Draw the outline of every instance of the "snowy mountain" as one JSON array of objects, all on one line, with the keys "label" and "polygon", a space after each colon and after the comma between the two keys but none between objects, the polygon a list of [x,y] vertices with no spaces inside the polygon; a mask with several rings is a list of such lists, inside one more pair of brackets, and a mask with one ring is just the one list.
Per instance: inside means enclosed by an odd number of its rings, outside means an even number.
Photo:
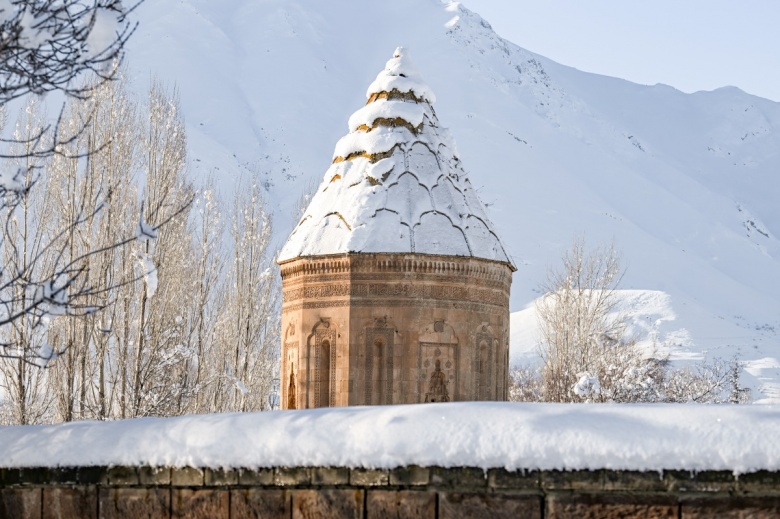
[{"label": "snowy mountain", "polygon": [[738,356],[747,362],[744,382],[753,387],[755,399],[780,399],[780,175],[780,104],[752,96],[732,87],[687,95],[665,85],[643,86],[565,67],[501,39],[481,17],[460,4],[428,0],[359,1],[249,0],[154,0],[138,8],[141,24],[129,47],[128,64],[135,89],[142,95],[151,75],[178,87],[188,130],[190,166],[194,178],[215,177],[227,195],[240,175],[258,175],[266,188],[268,206],[273,208],[279,247],[297,223],[293,207],[307,187],[321,182],[330,165],[335,144],[348,130],[348,117],[365,103],[365,91],[397,46],[404,45],[437,97],[436,114],[458,144],[458,156],[517,268],[513,285],[513,360],[530,358],[536,340],[532,305],[545,274],[577,236],[592,246],[614,243],[628,269],[624,282],[626,302],[644,336],[679,359]]}]

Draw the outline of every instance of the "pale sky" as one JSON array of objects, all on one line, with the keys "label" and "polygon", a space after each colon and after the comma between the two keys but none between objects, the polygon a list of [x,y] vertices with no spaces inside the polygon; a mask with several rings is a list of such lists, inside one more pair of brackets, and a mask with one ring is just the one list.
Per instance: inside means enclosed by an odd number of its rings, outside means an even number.
[{"label": "pale sky", "polygon": [[498,34],[528,50],[581,70],[627,79],[642,84],[665,83],[686,92],[710,90],[729,84],[753,94],[780,102],[780,0],[656,0],[643,2],[626,0],[462,0],[463,5],[487,19]]}]

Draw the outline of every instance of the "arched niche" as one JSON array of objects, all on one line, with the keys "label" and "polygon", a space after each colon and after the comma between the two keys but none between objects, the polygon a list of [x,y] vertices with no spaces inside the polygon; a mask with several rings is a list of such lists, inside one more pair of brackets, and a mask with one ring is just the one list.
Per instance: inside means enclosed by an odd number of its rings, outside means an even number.
[{"label": "arched niche", "polygon": [[301,406],[299,394],[300,390],[298,380],[298,374],[300,371],[300,364],[298,355],[299,345],[299,338],[296,329],[296,321],[292,320],[285,329],[283,338],[282,367],[282,382],[281,386],[283,407],[287,409],[295,409]]},{"label": "arched niche", "polygon": [[307,401],[310,407],[329,407],[335,404],[336,342],[336,325],[327,318],[322,318],[314,326],[307,342],[308,347],[307,364]]},{"label": "arched niche", "polygon": [[364,371],[365,388],[364,403],[368,405],[393,404],[393,364],[396,333],[396,329],[391,320],[386,317],[374,319],[366,324],[363,331],[365,359]]},{"label": "arched niche", "polygon": [[488,323],[482,323],[472,334],[474,349],[474,353],[472,361],[473,395],[476,400],[496,400],[496,383],[498,371],[498,361],[502,359],[498,358],[498,348],[499,342],[493,329]]}]

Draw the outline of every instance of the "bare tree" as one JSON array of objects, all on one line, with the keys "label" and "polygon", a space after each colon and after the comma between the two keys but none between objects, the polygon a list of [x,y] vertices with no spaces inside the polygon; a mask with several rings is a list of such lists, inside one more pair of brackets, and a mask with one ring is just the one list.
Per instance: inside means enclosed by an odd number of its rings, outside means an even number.
[{"label": "bare tree", "polygon": [[748,403],[750,399],[750,393],[748,389],[742,388],[739,384],[741,366],[735,357],[729,362],[716,358],[710,361],[704,360],[693,365],[668,371],[664,380],[663,387],[666,402],[685,403],[691,402],[704,403]]},{"label": "bare tree", "polygon": [[[628,333],[629,317],[620,307],[618,288],[624,272],[614,247],[599,248],[587,253],[583,241],[578,241],[563,255],[561,269],[550,271],[544,289],[545,295],[537,301],[536,308],[541,336],[541,355],[543,363],[539,370],[529,367],[513,369],[509,399],[516,401],[587,402],[703,402],[748,401],[749,393],[739,386],[739,364],[734,360],[729,367],[719,359],[712,362],[703,361],[693,366],[676,369],[671,368],[668,359],[658,354],[655,348],[640,348]],[[725,395],[730,383],[731,395]]]},{"label": "bare tree", "polygon": [[87,71],[109,80],[115,72],[114,63],[122,59],[125,44],[137,26],[129,20],[128,15],[140,2],[127,6],[120,0],[6,0],[0,4],[0,105],[29,93],[38,94],[57,90],[76,97],[88,97],[95,83],[77,83]]},{"label": "bare tree", "polygon": [[543,379],[539,369],[531,365],[515,366],[510,369],[510,382],[508,394],[508,400],[515,402],[539,402],[544,400],[544,388]]},{"label": "bare tree", "polygon": [[211,412],[264,410],[278,364],[280,321],[280,289],[271,252],[269,248],[271,236],[271,218],[264,210],[260,187],[255,181],[248,186],[239,186],[236,196],[230,234],[231,240],[230,247],[233,255],[223,302],[224,313],[218,325],[218,382],[215,386]]},{"label": "bare tree", "polygon": [[[7,315],[17,315],[21,317],[7,322],[5,326],[0,327],[0,344],[4,345],[8,354],[0,363],[6,419],[13,423],[25,424],[41,422],[51,400],[44,387],[47,376],[28,362],[25,352],[30,351],[42,357],[49,355],[43,330],[47,320],[33,314],[26,314],[31,287],[25,283],[9,283],[0,281],[0,313]],[[48,212],[45,192],[43,197],[34,198],[24,197],[12,206],[0,206],[0,214],[5,223],[1,245],[2,251],[2,262],[6,272],[22,273],[25,278],[34,278],[47,269],[51,262],[50,258],[44,256],[51,238],[48,230],[52,215]],[[27,186],[33,181],[31,177],[38,160],[34,155],[38,144],[26,137],[36,133],[42,119],[39,104],[33,99],[21,112],[14,134],[18,141],[14,151],[21,157],[8,167],[18,168],[27,173],[21,181]]]},{"label": "bare tree", "polygon": [[[188,217],[193,190],[185,175],[186,155],[186,141],[183,121],[179,113],[176,92],[170,95],[156,82],[151,88],[143,149],[145,176],[144,199],[152,210],[147,218],[152,225],[168,220],[168,224],[159,231],[159,240],[146,240],[139,243],[134,252],[140,275],[145,279],[145,289],[136,294],[137,319],[130,358],[132,373],[130,384],[133,394],[130,416],[178,414],[175,410],[181,405],[182,391],[189,399],[192,387],[184,385],[186,360],[192,353],[186,346],[186,323],[191,284],[173,281],[191,271],[192,253]],[[157,272],[157,265],[165,265],[165,269]]]},{"label": "bare tree", "polygon": [[[223,232],[217,200],[207,192],[199,219],[187,218],[193,190],[184,177],[185,138],[175,99],[153,84],[148,113],[135,108],[116,79],[122,48],[134,27],[125,20],[129,11],[113,0],[11,0],[0,3],[0,22],[7,29],[0,40],[0,112],[9,99],[56,90],[71,97],[54,124],[30,117],[24,131],[6,140],[5,167],[0,168],[0,221],[5,222],[0,240],[4,253],[0,271],[0,357],[4,356],[1,382],[7,400],[19,403],[0,408],[4,422],[35,423],[88,418],[104,419],[148,415],[169,415],[195,411],[262,409],[273,378],[278,345],[279,289],[269,248],[271,222],[263,208],[257,184],[238,197],[230,234]],[[222,252],[228,235],[235,254],[229,270]],[[96,74],[91,82],[79,82],[84,71]],[[37,365],[55,366],[49,370],[31,369]],[[56,44],[60,54],[48,52]],[[48,363],[59,355],[61,363]]]},{"label": "bare tree", "polygon": [[[122,285],[136,276],[132,270],[123,270],[121,266],[131,244],[124,247],[113,247],[120,236],[134,236],[137,224],[134,219],[138,213],[138,195],[132,173],[138,160],[138,128],[135,104],[128,99],[122,80],[100,84],[88,100],[71,100],[64,124],[78,124],[79,115],[86,111],[94,114],[78,140],[71,144],[74,150],[66,156],[54,156],[44,171],[43,188],[52,190],[53,212],[63,227],[74,221],[85,207],[103,207],[89,219],[75,229],[65,246],[65,258],[70,262],[81,256],[85,265],[84,278],[92,290],[84,300],[91,308],[106,308],[106,313],[94,313],[79,319],[59,319],[54,322],[49,336],[54,351],[61,352],[62,358],[52,368],[54,392],[57,396],[59,419],[67,421],[79,418],[107,418],[110,414],[110,390],[112,326],[120,310],[114,303]],[[99,150],[83,159],[78,158],[80,150],[90,149],[99,142]],[[97,254],[89,254],[91,250],[101,251]]]},{"label": "bare tree", "polygon": [[[22,198],[5,231],[3,263],[16,270],[28,269],[31,279],[44,277],[62,264],[77,265],[83,289],[78,295],[85,308],[106,309],[102,312],[86,312],[78,318],[56,319],[52,312],[32,312],[0,329],[0,336],[13,359],[5,361],[0,381],[15,398],[6,398],[6,415],[15,422],[69,421],[78,419],[177,414],[184,412],[195,386],[188,384],[186,342],[191,303],[193,247],[187,213],[193,192],[185,176],[185,137],[175,98],[154,85],[149,104],[138,109],[125,93],[123,80],[102,83],[88,99],[72,99],[61,125],[76,124],[84,110],[94,114],[78,139],[68,144],[68,153],[43,159],[39,187]],[[31,408],[34,382],[41,380],[42,394],[49,396],[49,412],[35,417],[21,407]],[[61,358],[45,371],[31,368],[34,362],[42,365],[55,355]],[[101,143],[98,150],[80,157],[80,149],[92,149],[94,142]],[[21,290],[22,284],[7,288],[9,302],[12,289]],[[38,258],[32,267],[25,260],[31,257]],[[39,378],[30,378],[27,373],[43,373]],[[138,219],[142,204],[145,210],[143,220]],[[25,112],[25,129],[32,124]]]},{"label": "bare tree", "polygon": [[[136,27],[127,16],[139,3],[126,7],[118,0],[6,0],[0,3],[0,109],[10,101],[26,95],[57,91],[76,99],[88,99],[101,85],[115,77],[122,59],[124,46]],[[90,226],[104,204],[79,206],[70,213],[71,218],[41,237],[36,246],[37,253],[18,261],[18,253],[0,265],[0,328],[12,327],[19,320],[40,331],[56,315],[88,315],[102,308],[90,303],[100,291],[86,282],[89,259],[105,252],[102,247],[76,254],[72,244],[79,229]],[[84,110],[66,123],[64,106],[56,123],[47,123],[42,119],[22,135],[17,134],[0,140],[8,148],[0,151],[0,159],[6,159],[0,173],[0,223],[4,223],[1,241],[13,244],[15,238],[11,220],[28,205],[29,195],[40,179],[41,169],[54,156],[85,160],[107,142],[87,141],[86,147],[81,142],[94,114]],[[3,334],[0,356],[19,358],[33,364],[44,364],[57,354],[47,346],[35,346],[25,337]],[[120,248],[134,241],[132,236],[118,237],[104,247]],[[110,190],[99,194],[106,200],[110,197]],[[139,221],[139,227],[152,228]]]},{"label": "bare tree", "polygon": [[207,412],[211,409],[212,393],[222,380],[218,375],[222,366],[218,346],[217,327],[222,309],[220,303],[224,301],[228,286],[225,279],[225,267],[224,240],[225,230],[218,199],[212,180],[208,184],[194,204],[193,212],[195,218],[193,247],[195,263],[191,278],[191,309],[188,326],[188,345],[194,356],[188,362],[188,379],[184,384],[194,388],[195,396],[190,410],[194,412]]},{"label": "bare tree", "polygon": [[648,396],[634,393],[647,386],[646,382],[656,376],[653,357],[636,348],[634,339],[627,337],[627,318],[620,310],[616,290],[623,276],[620,260],[613,246],[587,253],[583,241],[577,241],[563,257],[560,270],[550,271],[545,288],[546,295],[536,305],[543,345],[543,360],[544,398],[548,401],[568,402],[582,399],[634,401]]}]

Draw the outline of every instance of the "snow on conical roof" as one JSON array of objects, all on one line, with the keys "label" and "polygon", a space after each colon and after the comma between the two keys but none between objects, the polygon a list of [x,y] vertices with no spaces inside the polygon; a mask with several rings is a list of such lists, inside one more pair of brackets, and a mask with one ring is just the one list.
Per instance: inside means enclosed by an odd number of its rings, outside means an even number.
[{"label": "snow on conical roof", "polygon": [[279,263],[299,257],[351,253],[414,253],[474,257],[512,264],[458,158],[454,142],[447,130],[441,127],[431,104],[436,98],[412,65],[406,51],[399,47],[367,91],[368,103],[349,118],[349,133],[336,144],[333,161],[305,213],[280,252]]}]

